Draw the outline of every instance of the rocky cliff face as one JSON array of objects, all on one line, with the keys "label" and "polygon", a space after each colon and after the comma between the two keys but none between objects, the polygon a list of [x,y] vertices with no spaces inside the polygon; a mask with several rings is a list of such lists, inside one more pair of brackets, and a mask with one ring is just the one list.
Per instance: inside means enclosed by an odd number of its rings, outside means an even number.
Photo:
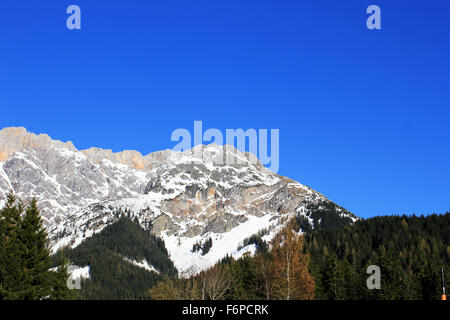
[{"label": "rocky cliff face", "polygon": [[[245,153],[240,152],[232,147],[214,145],[198,146],[186,152],[160,151],[144,156],[135,151],[114,152],[97,148],[79,151],[69,142],[52,141],[47,135],[35,135],[22,128],[7,128],[0,131],[0,202],[4,201],[7,191],[12,190],[23,199],[37,198],[51,239],[51,246],[53,251],[62,246],[76,246],[88,237],[114,222],[122,215],[128,215],[163,238],[173,261],[181,274],[192,274],[210,266],[227,254],[240,255],[242,250],[252,250],[252,248],[236,249],[245,238],[259,232],[269,241],[290,217],[301,215],[309,217],[309,205],[330,202],[324,196],[308,187],[292,180],[273,173]],[[208,253],[192,252],[193,244],[205,242],[210,237],[213,244]],[[352,214],[336,206],[343,218],[356,219]]]}]

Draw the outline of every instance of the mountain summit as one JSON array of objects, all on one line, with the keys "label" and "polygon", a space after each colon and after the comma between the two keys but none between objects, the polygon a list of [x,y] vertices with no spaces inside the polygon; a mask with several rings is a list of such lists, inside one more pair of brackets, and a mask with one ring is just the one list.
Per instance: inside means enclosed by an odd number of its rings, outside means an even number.
[{"label": "mountain summit", "polygon": [[[95,148],[78,151],[72,143],[53,140],[47,135],[29,133],[23,128],[6,128],[0,131],[0,205],[10,189],[25,201],[36,196],[51,240],[50,246],[53,251],[63,246],[76,247],[83,241],[125,215],[139,222],[141,226],[163,239],[173,262],[181,275],[194,274],[211,266],[226,255],[240,256],[246,252],[255,250],[254,245],[248,245],[242,248],[243,240],[254,234],[260,234],[264,240],[269,240],[293,217],[301,218],[312,228],[319,228],[336,219],[350,224],[357,219],[353,214],[335,204],[316,191],[291,179],[275,174],[253,159],[250,154],[241,152],[231,146],[209,145],[200,145],[184,152],[169,150],[155,152],[144,156],[136,151],[126,151],[114,153],[110,150]],[[208,243],[208,250],[195,250],[196,246],[204,246]]]}]

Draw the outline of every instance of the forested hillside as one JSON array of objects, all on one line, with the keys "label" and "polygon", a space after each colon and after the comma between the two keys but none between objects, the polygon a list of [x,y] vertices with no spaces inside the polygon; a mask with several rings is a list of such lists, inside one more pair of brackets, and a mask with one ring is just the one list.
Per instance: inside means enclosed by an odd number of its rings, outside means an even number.
[{"label": "forested hillside", "polygon": [[[416,216],[389,216],[360,220],[351,225],[343,226],[328,224],[313,232],[307,219],[300,218],[294,219],[289,229],[284,229],[270,246],[262,240],[260,233],[245,240],[242,246],[253,245],[257,247],[255,256],[245,256],[237,261],[227,256],[216,266],[190,279],[166,279],[155,286],[149,291],[150,298],[157,299],[304,299],[337,300],[360,300],[364,299],[403,300],[435,300],[441,297],[441,267],[445,270],[447,287],[449,287],[450,253],[450,212],[444,215]],[[369,275],[366,268],[371,265],[380,266],[381,276],[381,289],[368,290],[366,283]],[[301,229],[306,232],[303,236],[295,238],[292,229],[297,232]]]},{"label": "forested hillside", "polygon": [[[73,249],[64,250],[63,255],[69,259],[71,264],[90,267],[90,279],[82,281],[81,290],[78,294],[81,299],[141,299],[145,297],[146,290],[159,280],[165,275],[173,277],[177,276],[177,271],[168,257],[163,241],[143,229],[136,223],[132,221],[127,217],[121,217],[119,221],[107,227],[97,234],[89,238]],[[157,273],[135,265],[129,261],[140,262],[145,261],[157,271]],[[53,255],[53,262],[57,266],[60,253]]]},{"label": "forested hillside", "polygon": [[[321,206],[314,209],[309,216],[311,220],[300,216],[288,223],[269,245],[262,238],[267,231],[263,230],[243,241],[241,248],[255,246],[255,255],[246,254],[237,260],[227,256],[213,267],[187,279],[180,279],[162,240],[144,229],[124,213],[118,212],[119,220],[86,240],[73,249],[64,249],[50,257],[47,247],[48,242],[35,200],[25,206],[10,193],[7,203],[0,211],[0,299],[212,299],[312,299],[337,300],[381,299],[392,300],[408,299],[435,300],[441,298],[441,267],[445,271],[446,287],[450,287],[450,214],[422,216],[385,216],[356,221],[352,224],[339,219],[339,210],[334,207]],[[66,283],[68,277],[67,268],[68,263],[90,269],[90,278],[82,281],[80,290],[68,290]],[[369,276],[366,268],[371,265],[379,265],[381,273],[381,289],[368,290],[366,283]],[[194,245],[194,249],[207,253],[211,246],[209,238],[205,243]]]},{"label": "forested hillside", "polygon": [[[444,268],[448,285],[450,266],[450,213],[442,215],[416,216],[386,216],[357,221],[355,225],[310,233],[306,234],[304,251],[309,253],[311,259],[310,268],[316,282],[316,299],[439,299],[441,294],[441,268]],[[366,286],[366,280],[369,276],[366,271],[368,265],[378,265],[381,269],[381,290],[368,290]]]}]

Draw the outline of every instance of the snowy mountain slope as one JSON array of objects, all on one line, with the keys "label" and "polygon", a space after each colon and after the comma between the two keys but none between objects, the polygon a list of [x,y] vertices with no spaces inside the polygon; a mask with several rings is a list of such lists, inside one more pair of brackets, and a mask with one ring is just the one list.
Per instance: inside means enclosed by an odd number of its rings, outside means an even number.
[{"label": "snowy mountain slope", "polygon": [[[308,187],[287,178],[276,175],[246,154],[232,147],[214,145],[198,146],[189,151],[177,152],[170,150],[160,151],[144,156],[134,150],[115,153],[97,148],[79,151],[70,142],[64,143],[52,140],[46,135],[35,135],[22,128],[7,128],[0,131],[0,201],[4,200],[8,190],[13,189],[18,196],[26,200],[36,196],[50,236],[52,251],[62,246],[77,246],[85,239],[100,231],[124,214],[131,217],[163,239],[174,263],[182,276],[196,273],[210,266],[228,254],[234,254],[244,239],[263,229],[268,229],[265,237],[268,241],[292,216],[303,215],[313,224],[308,207],[312,204],[331,203],[324,196]],[[195,243],[202,243],[212,238],[212,246],[207,254],[191,251]],[[336,206],[343,219],[356,220],[355,216],[341,208]]]}]

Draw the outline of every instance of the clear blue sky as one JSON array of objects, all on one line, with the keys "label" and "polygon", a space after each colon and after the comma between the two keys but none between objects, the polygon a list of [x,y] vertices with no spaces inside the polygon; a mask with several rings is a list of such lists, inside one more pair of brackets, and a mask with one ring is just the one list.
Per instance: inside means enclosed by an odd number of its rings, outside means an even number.
[{"label": "clear blue sky", "polygon": [[[175,128],[192,129],[194,120],[202,120],[205,128],[255,128],[280,129],[280,173],[312,187],[359,216],[366,217],[382,214],[441,213],[450,209],[450,1],[290,0],[196,0],[108,1],[94,0],[48,1],[2,0],[0,6],[0,127],[23,126],[32,132],[49,134],[52,138],[72,141],[80,149],[96,146],[115,150],[135,149],[145,154],[153,151],[174,147],[169,137]],[[82,12],[82,30],[72,32],[66,28],[66,7],[71,4],[80,5]],[[381,6],[382,30],[369,31],[366,27],[366,9],[371,3]]]}]

